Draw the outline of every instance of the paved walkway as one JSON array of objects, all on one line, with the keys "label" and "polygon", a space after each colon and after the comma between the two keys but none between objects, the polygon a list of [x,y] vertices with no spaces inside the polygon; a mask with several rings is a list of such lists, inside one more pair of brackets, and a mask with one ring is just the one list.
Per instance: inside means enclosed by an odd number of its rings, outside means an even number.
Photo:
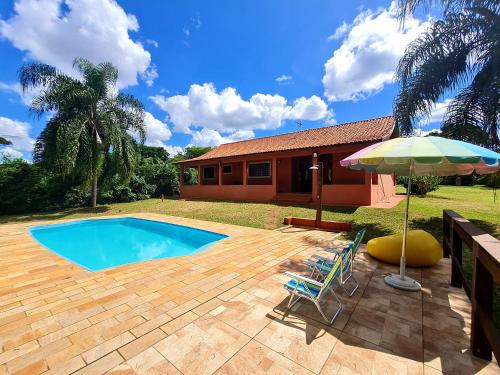
[{"label": "paved walkway", "polygon": [[445,260],[432,269],[410,270],[409,274],[423,283],[423,292],[405,294],[383,284],[382,276],[395,268],[380,265],[363,253],[358,255],[356,270],[361,286],[352,298],[341,295],[346,308],[332,327],[326,326],[317,312],[307,303],[298,303],[290,313],[285,310],[287,294],[282,287],[285,270],[304,271],[301,262],[334,238],[331,233],[289,228],[271,231],[151,214],[141,214],[136,216],[183,224],[224,233],[231,236],[202,253],[187,257],[157,260],[129,265],[105,271],[90,273],[53,254],[36,243],[27,232],[28,223],[0,225],[0,374],[196,374],[401,374],[498,374],[498,366],[473,359],[469,353],[470,305],[462,290],[449,287],[449,263]]}]

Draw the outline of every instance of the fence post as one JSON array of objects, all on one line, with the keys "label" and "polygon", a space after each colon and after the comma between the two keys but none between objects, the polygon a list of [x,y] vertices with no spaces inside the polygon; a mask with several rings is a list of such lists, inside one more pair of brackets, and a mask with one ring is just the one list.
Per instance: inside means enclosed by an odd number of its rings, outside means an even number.
[{"label": "fence post", "polygon": [[453,225],[451,225],[450,233],[451,243],[452,263],[452,267],[451,284],[453,287],[462,288],[462,281],[460,275],[460,270],[463,264],[462,261],[462,240],[456,233],[453,229]]},{"label": "fence post", "polygon": [[[481,322],[481,315],[491,317],[493,313],[493,287],[494,283],[492,275],[488,271],[477,256],[477,246],[474,246],[473,253],[474,266],[472,290],[471,341],[471,348],[474,356],[490,361],[492,360],[492,347],[489,341],[484,328]],[[479,309],[481,309],[481,314],[479,314]]]},{"label": "fence post", "polygon": [[450,249],[449,247],[451,238],[450,233],[450,229],[449,216],[446,211],[447,210],[443,210],[443,238],[442,242],[443,250],[443,255],[446,259],[450,257]]}]

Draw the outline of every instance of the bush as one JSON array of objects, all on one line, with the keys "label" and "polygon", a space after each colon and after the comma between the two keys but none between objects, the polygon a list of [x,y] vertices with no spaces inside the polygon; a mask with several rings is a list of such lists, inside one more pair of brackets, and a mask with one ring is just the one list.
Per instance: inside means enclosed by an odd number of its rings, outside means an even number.
[{"label": "bush", "polygon": [[4,214],[55,210],[63,208],[83,206],[89,202],[89,194],[88,189],[71,185],[71,181],[62,180],[59,176],[54,175],[47,171],[37,164],[32,164],[20,159],[5,159],[0,166],[0,214]]},{"label": "bush", "polygon": [[500,188],[500,173],[496,173],[496,174],[487,175],[483,175],[479,177],[477,181],[479,183],[477,184],[485,185],[485,186],[497,189]]},{"label": "bush", "polygon": [[129,202],[146,199],[150,198],[152,193],[154,193],[156,186],[151,184],[146,183],[144,177],[134,175],[131,179],[128,184],[120,184],[118,175],[113,178],[110,184],[110,188],[102,190],[99,197],[98,202],[102,204],[107,204],[117,202]]},{"label": "bush", "polygon": [[[443,178],[436,176],[412,176],[411,183],[411,195],[425,195],[429,192],[436,190],[441,182]],[[398,184],[402,184],[406,189],[408,182],[408,176],[398,176],[397,179]]]}]

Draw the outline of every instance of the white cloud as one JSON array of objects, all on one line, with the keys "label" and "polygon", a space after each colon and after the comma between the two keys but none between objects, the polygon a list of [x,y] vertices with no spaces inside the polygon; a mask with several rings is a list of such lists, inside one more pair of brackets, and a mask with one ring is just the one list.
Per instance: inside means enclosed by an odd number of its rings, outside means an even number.
[{"label": "white cloud", "polygon": [[191,33],[189,29],[185,28],[182,28],[182,32],[187,36],[185,37],[189,37]]},{"label": "white cloud", "polygon": [[286,119],[291,119],[298,120],[302,119],[313,120],[320,120],[330,116],[327,105],[319,96],[314,95],[309,98],[302,97],[295,100],[286,115]]},{"label": "white cloud", "polygon": [[0,136],[12,142],[11,148],[19,152],[32,152],[35,141],[29,135],[29,131],[31,127],[29,123],[10,119],[10,118],[0,116]]},{"label": "white cloud", "polygon": [[155,40],[151,39],[147,39],[146,42],[146,44],[153,46],[153,47],[157,48],[159,47],[159,43]]},{"label": "white cloud", "polygon": [[150,87],[154,84],[155,78],[156,80],[159,76],[156,66],[157,65],[151,64],[146,71],[141,74],[141,78],[143,79],[148,87]]},{"label": "white cloud", "polygon": [[451,101],[451,99],[446,99],[442,102],[435,103],[434,108],[433,108],[429,117],[425,117],[421,119],[420,124],[420,126],[426,126],[430,124],[437,123],[441,124],[442,123],[448,106]]},{"label": "white cloud", "polygon": [[6,83],[0,81],[0,91],[10,92],[18,95],[23,104],[27,106],[31,105],[33,98],[38,95],[41,89],[39,88],[30,89],[30,90],[24,93],[19,83]]},{"label": "white cloud", "polygon": [[[334,51],[333,56],[325,63],[325,73],[322,80],[324,88],[324,95],[331,101],[359,100],[374,94],[383,89],[384,85],[394,82],[394,75],[397,64],[409,42],[413,40],[428,27],[429,23],[411,17],[406,20],[402,28],[397,16],[396,5],[394,1],[388,9],[380,9],[376,11],[368,10],[361,12],[348,27],[347,34],[339,48]],[[339,33],[334,35],[339,36],[343,30],[341,25]]]},{"label": "white cloud", "polygon": [[150,113],[146,111],[144,119],[146,133],[146,137],[145,144],[150,146],[165,147],[164,142],[170,140],[172,133],[167,124],[157,119]]},{"label": "white cloud", "polygon": [[250,139],[255,137],[253,131],[243,130],[237,131],[227,136],[222,136],[218,131],[211,129],[206,128],[202,128],[201,131],[197,131],[193,132],[191,141],[189,146],[218,146],[221,144]]},{"label": "white cloud", "polygon": [[150,97],[152,101],[168,114],[169,121],[174,125],[174,131],[192,134],[193,128],[205,128],[224,133],[233,133],[239,131],[253,131],[259,129],[275,129],[280,127],[284,120],[292,119],[313,120],[328,119],[331,113],[322,99],[314,95],[309,98],[300,98],[295,101],[292,106],[287,105],[287,101],[283,96],[257,93],[248,100],[243,100],[234,88],[228,87],[218,93],[213,84],[206,83],[202,85],[193,84],[186,95],[177,95],[169,97],[158,95]]},{"label": "white cloud", "polygon": [[344,21],[336,30],[333,34],[328,37],[328,40],[334,40],[339,39],[345,35],[349,29],[349,25]]},{"label": "white cloud", "polygon": [[439,134],[442,132],[441,129],[437,128],[435,129],[431,129],[427,131],[422,131],[421,129],[417,129],[415,130],[415,134],[416,136],[425,137],[431,134],[431,133],[435,133]]},{"label": "white cloud", "polygon": [[4,146],[6,147],[0,147],[0,163],[1,163],[3,158],[14,159],[20,158],[23,157],[23,154],[15,149],[9,146]]},{"label": "white cloud", "polygon": [[55,66],[69,74],[73,74],[72,63],[75,57],[79,56],[84,57],[95,63],[110,61],[118,68],[120,74],[119,87],[123,87],[136,84],[138,75],[144,74],[150,65],[151,59],[150,53],[144,49],[141,44],[131,39],[129,31],[133,32],[139,30],[139,24],[134,15],[128,14],[113,0],[16,0],[14,7],[14,15],[6,20],[0,20],[0,35],[11,42],[17,48],[26,52],[30,58]]},{"label": "white cloud", "polygon": [[288,75],[282,75],[278,77],[274,80],[279,83],[277,84],[285,85],[291,83],[293,79],[293,77]]},{"label": "white cloud", "polygon": [[179,154],[184,152],[184,149],[181,147],[179,146],[165,145],[163,146],[168,153],[170,157],[173,157]]}]

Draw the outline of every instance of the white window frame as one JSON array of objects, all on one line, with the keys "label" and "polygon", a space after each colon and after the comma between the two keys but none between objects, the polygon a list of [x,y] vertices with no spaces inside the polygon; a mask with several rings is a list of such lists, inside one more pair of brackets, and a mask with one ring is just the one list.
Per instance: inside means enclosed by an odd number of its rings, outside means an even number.
[{"label": "white window frame", "polygon": [[[272,162],[270,161],[260,161],[258,162],[249,162],[248,164],[247,173],[247,177],[250,179],[254,179],[271,178],[272,176]],[[255,165],[257,164],[269,164],[269,175],[265,176],[250,176],[250,167],[251,165]]]},{"label": "white window frame", "polygon": [[[211,181],[216,180],[216,166],[203,166],[202,169],[202,179],[206,181]],[[214,177],[212,178],[205,178],[205,169],[207,169],[210,168],[214,170]]]},{"label": "white window frame", "polygon": [[[232,164],[225,164],[222,166],[223,170],[223,174],[226,175],[232,175]],[[227,168],[225,167],[230,167],[230,172],[224,172],[224,168]]]}]

